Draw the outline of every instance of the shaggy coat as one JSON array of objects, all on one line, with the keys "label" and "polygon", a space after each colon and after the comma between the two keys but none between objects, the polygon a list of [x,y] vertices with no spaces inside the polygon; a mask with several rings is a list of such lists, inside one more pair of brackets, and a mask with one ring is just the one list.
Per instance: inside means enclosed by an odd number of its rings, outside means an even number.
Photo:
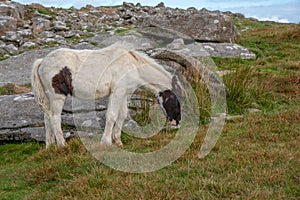
[{"label": "shaggy coat", "polygon": [[[60,145],[65,145],[65,141],[61,127],[61,114],[65,99],[69,95],[81,99],[96,99],[109,96],[109,101],[106,118],[105,129],[101,141],[104,144],[111,144],[114,137],[116,145],[122,145],[120,138],[122,126],[127,115],[127,95],[131,93],[137,88],[144,85],[158,96],[159,93],[169,89],[171,93],[172,86],[177,86],[174,88],[181,88],[180,83],[174,78],[160,65],[146,55],[126,48],[118,45],[113,45],[106,48],[98,50],[75,50],[63,48],[52,52],[42,59],[38,59],[34,64],[32,75],[32,84],[35,97],[44,112],[44,117],[46,132],[46,148],[53,143]],[[179,125],[180,117],[180,104],[178,102],[170,107],[164,108],[166,116],[170,119],[174,119]],[[173,97],[169,100],[175,101]]]}]

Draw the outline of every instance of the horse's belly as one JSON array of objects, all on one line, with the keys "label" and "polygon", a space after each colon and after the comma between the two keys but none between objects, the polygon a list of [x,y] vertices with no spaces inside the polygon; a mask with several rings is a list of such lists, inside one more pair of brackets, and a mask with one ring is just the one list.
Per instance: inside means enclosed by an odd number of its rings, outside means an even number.
[{"label": "horse's belly", "polygon": [[96,99],[108,96],[110,93],[110,82],[108,81],[99,83],[92,81],[87,80],[85,81],[75,81],[74,88],[74,96],[81,99]]}]

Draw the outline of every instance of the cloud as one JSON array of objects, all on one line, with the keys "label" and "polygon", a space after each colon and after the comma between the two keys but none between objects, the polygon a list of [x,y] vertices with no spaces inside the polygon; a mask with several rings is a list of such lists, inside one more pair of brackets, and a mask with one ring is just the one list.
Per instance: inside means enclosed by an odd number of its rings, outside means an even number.
[{"label": "cloud", "polygon": [[[279,5],[283,4],[282,0],[228,0],[224,1],[214,0],[197,0],[198,3],[195,3],[202,7],[205,7],[211,9],[229,9],[243,7],[255,7],[262,6]],[[291,3],[296,1],[298,0],[285,0],[284,4],[285,3]],[[192,1],[194,0],[190,0]]]},{"label": "cloud", "polygon": [[264,6],[244,7],[236,8],[232,8],[231,11],[236,12],[242,13],[243,14],[247,17],[252,17],[256,18],[260,20],[269,20],[279,22],[289,23],[287,22],[294,23],[298,23],[300,22],[300,18],[299,14],[300,10],[300,1],[299,3],[287,4],[276,5]]},{"label": "cloud", "polygon": [[282,23],[291,23],[288,19],[284,18],[279,18],[278,16],[266,17],[258,17],[254,15],[252,16],[248,16],[251,17],[252,17],[259,20],[260,21],[272,21]]}]

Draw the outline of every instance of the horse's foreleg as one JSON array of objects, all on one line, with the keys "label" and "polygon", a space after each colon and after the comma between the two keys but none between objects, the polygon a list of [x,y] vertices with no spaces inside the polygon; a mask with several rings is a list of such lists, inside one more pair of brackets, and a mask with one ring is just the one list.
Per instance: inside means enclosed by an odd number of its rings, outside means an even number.
[{"label": "horse's foreleg", "polygon": [[121,141],[121,132],[124,122],[124,121],[126,117],[128,112],[127,101],[126,97],[125,95],[124,100],[119,111],[118,117],[114,127],[113,129],[113,133],[115,137],[115,144],[118,146],[123,146],[122,142]]},{"label": "horse's foreleg", "polygon": [[122,90],[118,90],[111,94],[109,101],[106,117],[106,121],[105,128],[103,135],[101,139],[101,144],[112,144],[112,133],[115,123],[116,123],[119,116],[118,116],[124,102],[125,100],[126,102],[126,97],[124,100],[125,95],[124,91],[121,89]]}]

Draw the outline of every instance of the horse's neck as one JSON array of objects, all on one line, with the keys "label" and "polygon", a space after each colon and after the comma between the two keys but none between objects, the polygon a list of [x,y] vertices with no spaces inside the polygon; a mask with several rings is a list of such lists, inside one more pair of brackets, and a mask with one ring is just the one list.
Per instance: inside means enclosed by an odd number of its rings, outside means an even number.
[{"label": "horse's neck", "polygon": [[152,65],[150,66],[146,66],[139,68],[140,70],[140,76],[145,84],[148,84],[144,86],[146,86],[154,92],[158,94],[158,92],[168,89],[171,89],[172,87],[172,76],[160,66]]}]

